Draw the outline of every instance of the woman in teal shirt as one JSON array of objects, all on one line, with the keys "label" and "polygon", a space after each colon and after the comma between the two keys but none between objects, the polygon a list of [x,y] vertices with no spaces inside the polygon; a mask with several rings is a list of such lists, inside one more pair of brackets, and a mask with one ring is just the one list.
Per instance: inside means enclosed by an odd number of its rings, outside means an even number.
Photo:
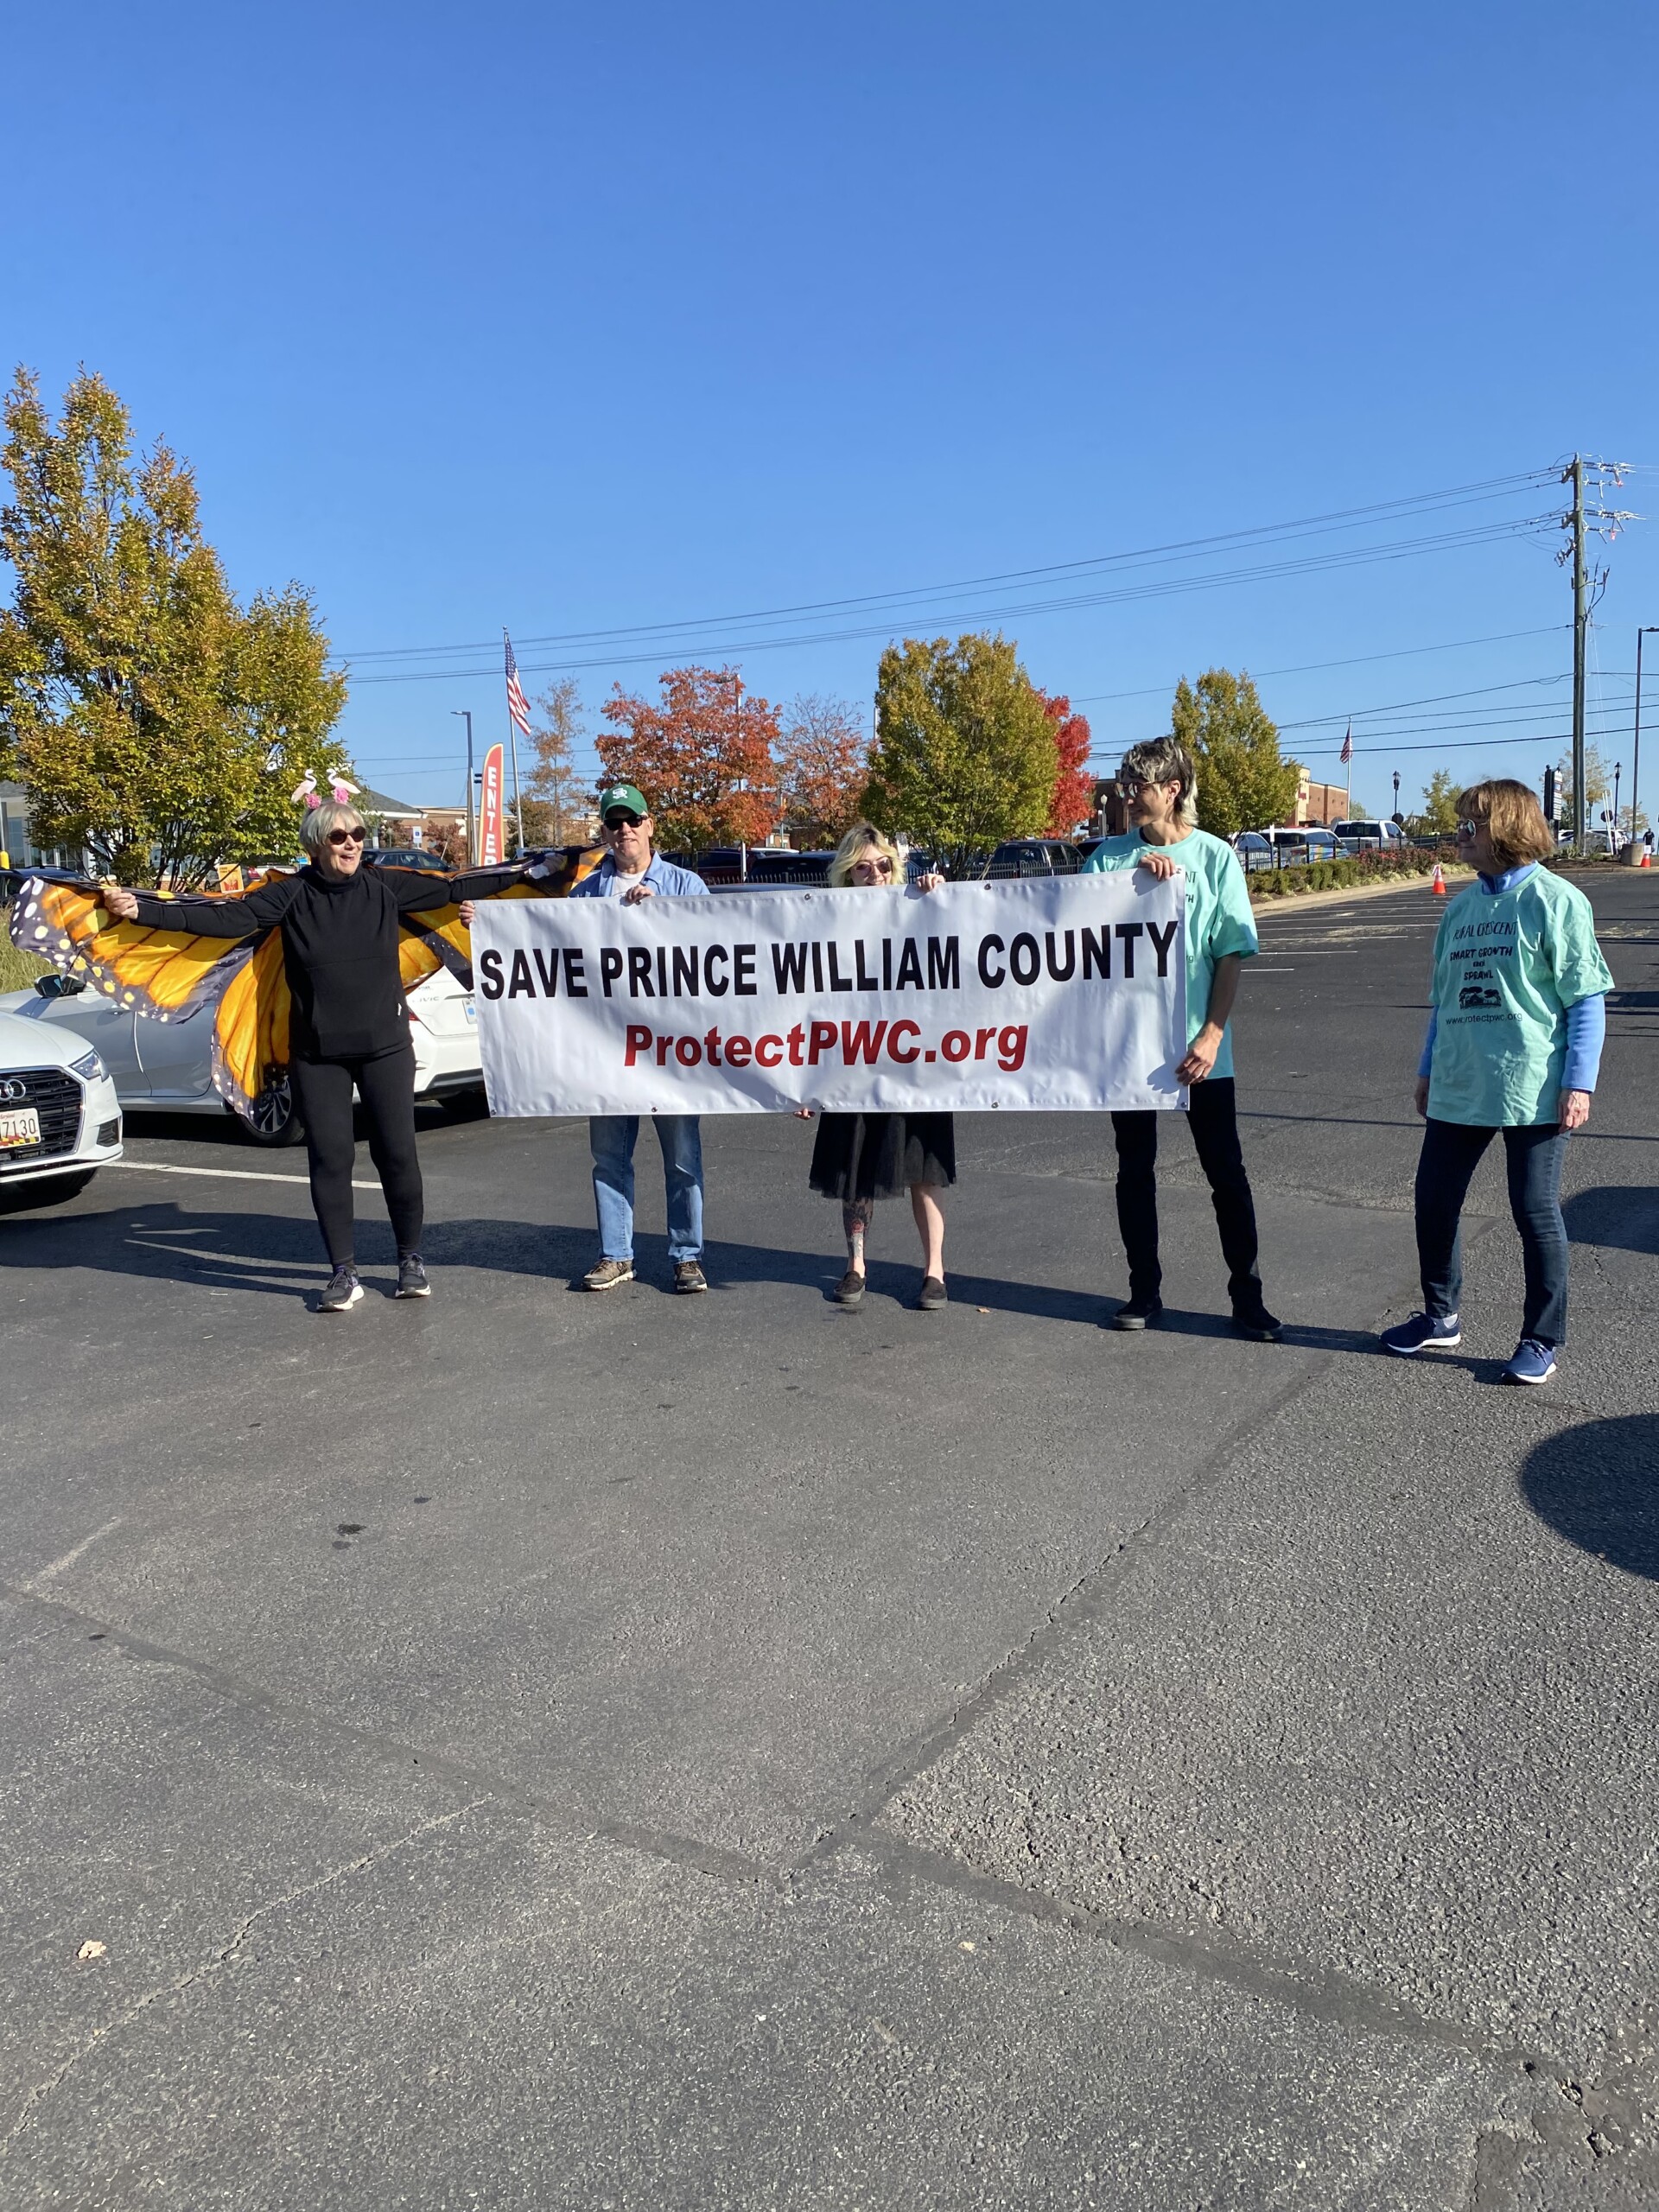
[{"label": "woman in teal shirt", "polygon": [[[1173,735],[1135,746],[1124,757],[1118,779],[1134,830],[1127,836],[1103,840],[1085,864],[1085,873],[1140,868],[1165,879],[1181,870],[1186,877],[1185,947],[1188,1046],[1174,1073],[1188,1091],[1187,1123],[1211,1191],[1225,1262],[1235,1329],[1251,1340],[1275,1341],[1281,1325],[1266,1306],[1258,1270],[1257,1224],[1237,1130],[1230,1022],[1242,962],[1257,953],[1257,939],[1243,870],[1229,844],[1197,827],[1196,767],[1191,754]],[[1112,1117],[1117,1157],[1116,1206],[1128,1268],[1130,1297],[1112,1315],[1114,1327],[1135,1332],[1160,1323],[1162,1310],[1155,1173],[1160,1115],[1151,1111],[1114,1111]]]},{"label": "woman in teal shirt", "polygon": [[1416,1083],[1415,1106],[1427,1122],[1415,1185],[1415,1220],[1425,1310],[1382,1335],[1385,1349],[1402,1357],[1459,1344],[1460,1211],[1477,1165],[1497,1134],[1504,1139],[1510,1211],[1522,1241],[1525,1287],[1521,1338],[1503,1379],[1522,1385],[1548,1381],[1566,1333],[1568,1245],[1558,1195],[1567,1137],[1587,1121],[1605,1030],[1604,996],[1613,982],[1596,942],[1592,906],[1580,889],[1536,865],[1555,845],[1536,797],[1522,783],[1497,779],[1467,790],[1459,798],[1458,855],[1478,870],[1478,881],[1447,906],[1437,936],[1433,964],[1433,1008]]}]

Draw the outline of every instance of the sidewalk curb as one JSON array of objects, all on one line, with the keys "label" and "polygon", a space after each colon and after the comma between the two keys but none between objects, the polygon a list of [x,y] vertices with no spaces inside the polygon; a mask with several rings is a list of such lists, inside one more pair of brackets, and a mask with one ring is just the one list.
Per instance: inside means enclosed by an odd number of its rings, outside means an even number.
[{"label": "sidewalk curb", "polygon": [[[1262,898],[1250,897],[1253,913],[1300,911],[1319,904],[1369,899],[1414,891],[1422,897],[1432,898],[1432,874],[1389,880],[1383,883],[1332,888]],[[1474,871],[1453,867],[1444,869],[1450,897],[1474,880]]]}]

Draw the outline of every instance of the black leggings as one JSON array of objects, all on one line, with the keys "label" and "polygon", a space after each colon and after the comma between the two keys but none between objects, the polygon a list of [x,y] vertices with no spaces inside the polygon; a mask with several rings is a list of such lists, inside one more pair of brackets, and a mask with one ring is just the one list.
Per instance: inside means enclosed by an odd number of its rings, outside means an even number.
[{"label": "black leggings", "polygon": [[411,1046],[377,1057],[315,1061],[294,1058],[289,1065],[290,1089],[305,1127],[312,1201],[330,1260],[336,1267],[354,1259],[353,1171],[355,1160],[353,1090],[354,1083],[365,1109],[371,1156],[381,1181],[400,1257],[419,1249],[423,1219],[423,1188],[416,1149],[413,1104],[414,1052]]},{"label": "black leggings", "polygon": [[[1237,1132],[1234,1078],[1209,1078],[1191,1087],[1186,1122],[1211,1190],[1233,1303],[1248,1303],[1262,1296],[1257,1271],[1257,1235],[1253,1201]],[[1181,1117],[1154,1111],[1113,1112],[1117,1157],[1116,1202],[1133,1297],[1157,1297],[1161,1287],[1155,1177],[1159,1122]]]}]

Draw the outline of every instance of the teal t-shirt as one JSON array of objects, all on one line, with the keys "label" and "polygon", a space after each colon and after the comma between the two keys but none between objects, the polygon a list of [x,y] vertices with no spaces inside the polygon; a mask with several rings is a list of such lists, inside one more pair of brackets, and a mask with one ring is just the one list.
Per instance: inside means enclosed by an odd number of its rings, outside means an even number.
[{"label": "teal t-shirt", "polygon": [[1555,1121],[1566,1053],[1566,1010],[1581,999],[1611,991],[1614,982],[1599,949],[1590,902],[1576,887],[1538,867],[1511,889],[1491,895],[1473,885],[1448,904],[1436,936],[1431,991],[1436,1014],[1427,1107],[1432,1118],[1482,1127],[1535,1125]]},{"label": "teal t-shirt", "polygon": [[[1135,868],[1148,851],[1165,851],[1185,872],[1185,1000],[1189,1046],[1205,1022],[1215,963],[1228,955],[1255,956],[1258,942],[1244,874],[1235,853],[1224,841],[1200,830],[1173,844],[1152,848],[1137,831],[1103,841],[1084,863],[1084,872],[1109,872]],[[1213,1079],[1235,1074],[1230,1024],[1224,1031],[1211,1074]]]}]

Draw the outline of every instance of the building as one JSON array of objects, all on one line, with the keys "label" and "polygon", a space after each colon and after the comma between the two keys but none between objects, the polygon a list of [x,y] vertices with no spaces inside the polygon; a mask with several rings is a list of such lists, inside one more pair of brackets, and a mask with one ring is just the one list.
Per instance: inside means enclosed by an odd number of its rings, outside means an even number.
[{"label": "building", "polygon": [[1281,827],[1298,827],[1312,825],[1325,826],[1345,818],[1347,811],[1347,787],[1312,780],[1306,769],[1298,765],[1299,779],[1294,816]]},{"label": "building", "polygon": [[40,848],[31,836],[25,786],[13,782],[0,782],[0,854],[6,855],[6,863],[16,867],[76,867],[81,864],[81,855]]}]

